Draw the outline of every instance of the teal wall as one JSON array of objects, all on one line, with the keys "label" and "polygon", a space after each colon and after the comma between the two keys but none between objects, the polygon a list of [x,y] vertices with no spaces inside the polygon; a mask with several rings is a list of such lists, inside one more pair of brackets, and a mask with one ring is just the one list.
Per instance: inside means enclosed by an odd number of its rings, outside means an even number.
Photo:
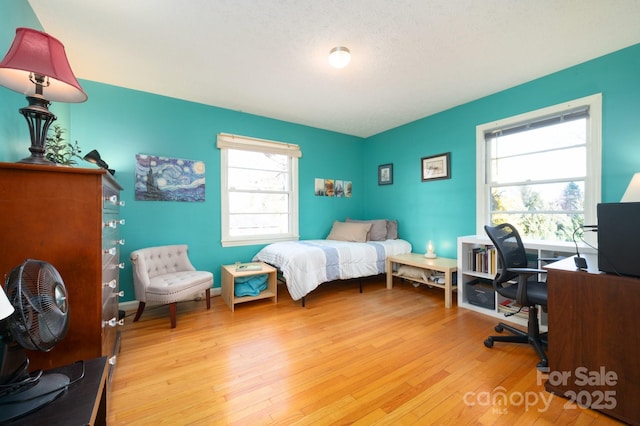
[{"label": "teal wall", "polygon": [[[416,121],[368,138],[364,165],[368,182],[374,181],[378,164],[394,163],[394,184],[389,186],[368,185],[365,217],[397,217],[400,224],[400,233],[412,243],[416,251],[423,251],[427,240],[433,240],[438,255],[456,258],[456,241],[458,236],[475,234],[476,178],[476,126],[482,124],[597,93],[603,93],[602,154],[602,202],[619,202],[632,175],[640,170],[640,50],[639,44],[527,83]],[[451,151],[452,178],[447,180],[420,182],[420,158]]]},{"label": "teal wall", "polygon": [[[220,151],[216,147],[216,135],[222,132],[299,144],[303,155],[299,160],[299,186],[300,236],[306,239],[323,238],[328,234],[333,220],[348,217],[362,217],[364,206],[363,164],[359,160],[363,155],[365,142],[360,138],[209,106],[88,81],[80,81],[90,99],[85,103],[72,105],[71,141],[76,139],[85,152],[96,148],[110,167],[116,170],[115,178],[124,188],[122,198],[126,204],[121,213],[127,223],[121,230],[126,243],[121,255],[126,261],[131,250],[143,247],[168,244],[189,243],[190,257],[197,268],[215,271],[217,287],[220,282],[220,265],[250,260],[261,246],[221,247],[220,177]],[[146,154],[204,161],[206,165],[206,182],[205,203],[136,201],[134,191],[135,154]],[[318,177],[353,181],[354,189],[352,198],[315,197],[313,180]],[[126,268],[121,275],[122,286],[128,296],[133,297],[130,263],[126,262]]]},{"label": "teal wall", "polygon": [[[219,286],[219,265],[251,258],[260,246],[221,248],[220,218],[219,151],[215,146],[217,133],[223,132],[300,144],[303,154],[300,163],[300,233],[302,238],[324,238],[334,220],[347,218],[398,218],[401,237],[410,241],[417,252],[423,252],[427,240],[433,240],[439,256],[456,257],[456,237],[475,233],[475,126],[481,124],[596,93],[603,92],[603,158],[602,201],[618,201],[633,173],[640,170],[640,119],[640,44],[574,67],[416,121],[365,139],[233,111],[83,80],[82,84],[90,99],[82,104],[56,104],[51,107],[73,140],[77,140],[84,153],[96,148],[113,169],[117,169],[116,178],[123,187],[125,225],[122,230],[126,245],[122,255],[124,261],[135,248],[159,244],[186,243],[190,245],[192,260],[196,267],[214,271]],[[206,201],[202,203],[152,202],[134,201],[134,156],[139,153],[206,161]],[[26,105],[25,97],[5,89],[0,89],[0,161],[16,161],[28,154],[28,133],[26,123],[16,110]],[[27,2],[0,0],[0,54],[7,50],[18,26],[41,28]],[[451,151],[452,179],[425,182],[420,181],[420,158]],[[316,177],[349,180],[354,184],[353,198],[314,197],[314,181]],[[385,163],[394,163],[394,184],[377,186],[377,166]],[[133,300],[133,291],[130,264],[126,262],[127,267],[121,274],[125,300]]]}]

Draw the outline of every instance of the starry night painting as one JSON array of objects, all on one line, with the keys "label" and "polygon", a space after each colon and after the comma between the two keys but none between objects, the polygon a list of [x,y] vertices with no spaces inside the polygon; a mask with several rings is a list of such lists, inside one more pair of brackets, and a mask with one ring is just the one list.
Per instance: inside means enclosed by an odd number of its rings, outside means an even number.
[{"label": "starry night painting", "polygon": [[199,161],[160,157],[150,155],[136,154],[136,161],[135,199],[147,201],[172,201],[203,202],[205,198],[205,165],[203,161]]}]

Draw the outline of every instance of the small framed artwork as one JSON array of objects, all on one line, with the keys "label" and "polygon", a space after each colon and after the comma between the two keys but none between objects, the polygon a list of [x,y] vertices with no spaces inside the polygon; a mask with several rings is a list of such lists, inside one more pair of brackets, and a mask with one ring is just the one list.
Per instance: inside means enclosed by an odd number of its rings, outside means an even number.
[{"label": "small framed artwork", "polygon": [[378,185],[385,185],[393,183],[393,164],[386,164],[378,166]]},{"label": "small framed artwork", "polygon": [[442,179],[448,179],[451,177],[450,164],[450,153],[444,153],[442,154],[421,158],[421,181],[426,181]]}]

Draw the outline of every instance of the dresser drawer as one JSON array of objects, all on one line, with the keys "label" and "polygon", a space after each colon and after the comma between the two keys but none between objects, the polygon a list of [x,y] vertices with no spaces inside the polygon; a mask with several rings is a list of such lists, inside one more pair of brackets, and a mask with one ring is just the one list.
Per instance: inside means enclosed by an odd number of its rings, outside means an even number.
[{"label": "dresser drawer", "polygon": [[119,248],[116,248],[116,255],[112,256],[103,253],[103,259],[108,255],[108,260],[103,264],[102,277],[102,315],[101,319],[102,325],[102,355],[108,357],[111,365],[109,375],[111,378],[112,369],[115,363],[119,330],[121,323],[119,318],[118,305],[120,296],[119,285],[119,272],[122,266],[119,262]]},{"label": "dresser drawer", "polygon": [[117,228],[108,227],[103,229],[102,248],[102,262],[103,266],[113,261],[117,264],[120,256],[120,250],[125,241],[119,238],[120,233]]},{"label": "dresser drawer", "polygon": [[105,183],[103,187],[103,212],[112,212],[118,214],[120,210],[120,207],[124,205],[124,202],[120,200],[120,194],[119,190],[109,184]]},{"label": "dresser drawer", "polygon": [[120,297],[119,282],[119,273],[124,265],[120,260],[121,248],[124,244],[124,240],[120,238],[120,230],[125,222],[120,216],[120,208],[125,204],[120,199],[120,188],[110,175],[106,173],[103,180],[102,215],[102,281],[101,285],[102,299],[101,331],[102,337],[102,355],[108,357],[110,366],[108,376],[110,381],[116,363],[116,359],[119,348],[119,327],[124,323],[119,317],[119,301]]}]

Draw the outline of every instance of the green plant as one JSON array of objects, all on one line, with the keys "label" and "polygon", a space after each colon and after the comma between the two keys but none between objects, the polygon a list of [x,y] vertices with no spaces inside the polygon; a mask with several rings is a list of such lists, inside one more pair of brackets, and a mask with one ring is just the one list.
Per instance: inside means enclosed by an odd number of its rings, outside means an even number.
[{"label": "green plant", "polygon": [[75,158],[83,159],[80,155],[81,151],[77,141],[73,144],[65,140],[63,135],[66,131],[61,126],[56,124],[50,129],[46,139],[45,150],[45,157],[49,160],[55,163],[70,166],[78,163],[73,159]]}]

